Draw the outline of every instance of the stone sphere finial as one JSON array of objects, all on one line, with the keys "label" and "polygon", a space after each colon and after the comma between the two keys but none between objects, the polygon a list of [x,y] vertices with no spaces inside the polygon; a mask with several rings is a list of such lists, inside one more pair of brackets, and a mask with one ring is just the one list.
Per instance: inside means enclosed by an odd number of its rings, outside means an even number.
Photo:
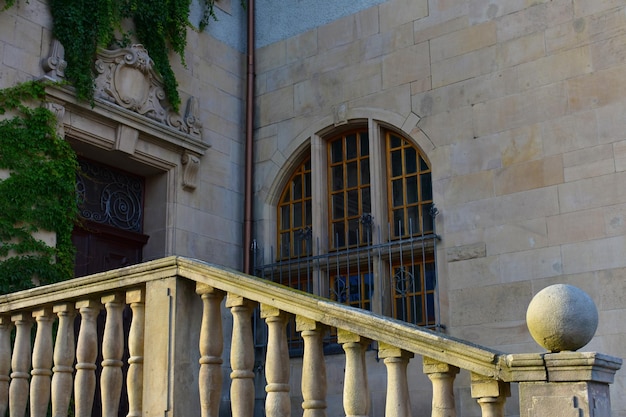
[{"label": "stone sphere finial", "polygon": [[572,351],[579,349],[588,343],[594,335],[598,324],[598,312],[593,300],[582,290],[571,285],[563,284],[557,284],[545,288],[535,295],[528,306],[526,317],[527,325],[531,335],[537,343],[551,352]]}]

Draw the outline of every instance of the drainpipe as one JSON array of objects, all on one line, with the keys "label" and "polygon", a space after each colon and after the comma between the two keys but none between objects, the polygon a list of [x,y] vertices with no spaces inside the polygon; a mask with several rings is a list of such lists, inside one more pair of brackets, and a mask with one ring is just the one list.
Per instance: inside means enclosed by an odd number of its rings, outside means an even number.
[{"label": "drainpipe", "polygon": [[244,197],[244,214],[243,249],[244,253],[243,266],[243,273],[252,274],[251,254],[252,240],[253,208],[253,144],[254,122],[255,57],[255,36],[254,13],[254,0],[248,0],[247,15],[247,48],[246,99],[245,154],[245,174]]}]

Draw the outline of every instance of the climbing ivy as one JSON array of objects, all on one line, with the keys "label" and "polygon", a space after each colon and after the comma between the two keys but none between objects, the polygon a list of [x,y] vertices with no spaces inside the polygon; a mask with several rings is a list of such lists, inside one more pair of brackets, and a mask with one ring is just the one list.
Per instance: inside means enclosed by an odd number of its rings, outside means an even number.
[{"label": "climbing ivy", "polygon": [[[32,287],[37,284],[48,284],[73,277],[75,251],[71,241],[71,234],[77,213],[75,178],[78,167],[75,154],[67,142],[56,134],[57,119],[51,111],[36,105],[45,98],[45,83],[27,82],[8,89],[0,90],[0,114],[7,118],[0,121],[0,219],[0,293],[7,293]],[[52,247],[32,235],[39,231],[48,231],[56,233],[56,246]]]},{"label": "climbing ivy", "polygon": [[[191,0],[48,0],[53,20],[53,34],[64,46],[67,65],[65,72],[67,79],[76,87],[76,94],[79,99],[93,102],[94,80],[95,75],[93,67],[98,47],[108,48],[115,44],[126,45],[133,34],[144,45],[155,64],[155,68],[163,78],[165,92],[174,111],[179,111],[180,99],[177,89],[177,82],[169,61],[169,56],[172,51],[180,56],[183,65],[185,64],[184,55],[186,44],[186,31],[190,24],[188,17]],[[215,19],[214,0],[202,0],[204,11],[198,29],[203,30],[211,18]],[[135,27],[134,32],[126,32],[121,28],[123,19],[131,19]],[[4,10],[15,4],[16,0],[6,0]]]}]

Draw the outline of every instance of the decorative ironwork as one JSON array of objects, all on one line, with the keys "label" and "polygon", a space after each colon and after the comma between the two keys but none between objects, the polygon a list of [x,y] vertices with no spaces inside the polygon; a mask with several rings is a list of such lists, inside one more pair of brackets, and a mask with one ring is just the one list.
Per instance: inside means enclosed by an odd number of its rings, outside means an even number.
[{"label": "decorative ironwork", "polygon": [[433,204],[430,209],[429,212],[429,213],[433,219],[435,219],[439,213],[439,211],[435,205]]},{"label": "decorative ironwork", "polygon": [[402,267],[397,268],[394,276],[395,286],[395,290],[398,295],[405,296],[411,294],[415,291],[414,287],[415,279],[414,274],[409,271],[405,266],[400,266]]},{"label": "decorative ironwork", "polygon": [[142,178],[118,171],[108,167],[84,160],[79,160],[80,172],[77,176],[77,191],[79,199],[79,215],[84,219],[98,223],[112,226],[123,230],[142,233],[144,184]]}]

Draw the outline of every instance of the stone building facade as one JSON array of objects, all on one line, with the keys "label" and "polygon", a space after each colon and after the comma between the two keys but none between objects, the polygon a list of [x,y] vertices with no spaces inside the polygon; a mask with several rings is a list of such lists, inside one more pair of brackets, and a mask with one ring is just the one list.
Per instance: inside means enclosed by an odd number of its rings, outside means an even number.
[{"label": "stone building facade", "polygon": [[[586,348],[624,358],[626,298],[626,192],[622,182],[626,168],[626,124],[622,116],[626,107],[626,2],[618,0],[509,0],[494,2],[479,0],[388,0],[349,5],[338,2],[303,13],[301,2],[257,2],[257,29],[254,152],[254,239],[263,252],[256,259],[269,265],[281,257],[281,232],[290,233],[288,260],[294,256],[293,233],[308,227],[316,249],[302,255],[327,255],[345,248],[334,241],[332,159],[331,143],[356,133],[368,151],[367,188],[360,170],[358,192],[368,189],[369,205],[360,200],[354,218],[373,213],[373,224],[388,232],[384,242],[393,242],[394,204],[392,136],[422,157],[420,194],[430,186],[430,193],[420,204],[434,204],[438,211],[433,228],[424,227],[425,205],[414,218],[422,228],[439,236],[415,265],[436,265],[436,324],[449,335],[511,353],[539,351],[525,325],[525,310],[534,293],[554,283],[570,283],[586,291],[598,305],[600,325],[596,336]],[[240,7],[221,0],[224,11],[211,33],[188,32],[187,68],[172,57],[183,102],[194,96],[200,136],[195,140],[104,104],[91,109],[67,96],[52,97],[64,110],[64,133],[82,156],[146,178],[144,233],[150,236],[142,254],[143,261],[173,254],[192,257],[234,268],[241,268],[243,208],[245,56],[239,35],[245,28]],[[51,54],[51,21],[45,1],[32,0],[0,13],[0,86],[4,87],[46,75],[40,62]],[[296,201],[284,194],[301,170],[310,177],[308,221],[283,225],[281,206],[294,213]],[[413,363],[410,368],[415,413],[429,409],[429,400],[418,401],[420,392],[428,392],[428,380]],[[395,309],[380,293],[385,289],[383,274],[373,277],[370,308],[386,315]],[[469,397],[469,375],[461,375],[456,398],[463,416],[479,415],[478,407]],[[314,291],[329,297],[338,278],[318,264]],[[626,403],[619,393],[626,381],[621,370],[613,387],[613,416],[626,416]],[[382,414],[383,378],[372,381],[372,415]],[[329,355],[329,375],[342,365],[342,357]],[[294,413],[299,410],[298,383],[293,381]],[[341,404],[329,401],[329,415],[341,414]],[[375,262],[395,264],[392,254]],[[344,213],[345,229],[351,230],[350,215]],[[509,415],[518,413],[513,401],[508,403]],[[340,387],[329,387],[329,397],[340,393]],[[382,368],[371,351],[372,368]],[[403,181],[410,182],[405,161]]]}]

